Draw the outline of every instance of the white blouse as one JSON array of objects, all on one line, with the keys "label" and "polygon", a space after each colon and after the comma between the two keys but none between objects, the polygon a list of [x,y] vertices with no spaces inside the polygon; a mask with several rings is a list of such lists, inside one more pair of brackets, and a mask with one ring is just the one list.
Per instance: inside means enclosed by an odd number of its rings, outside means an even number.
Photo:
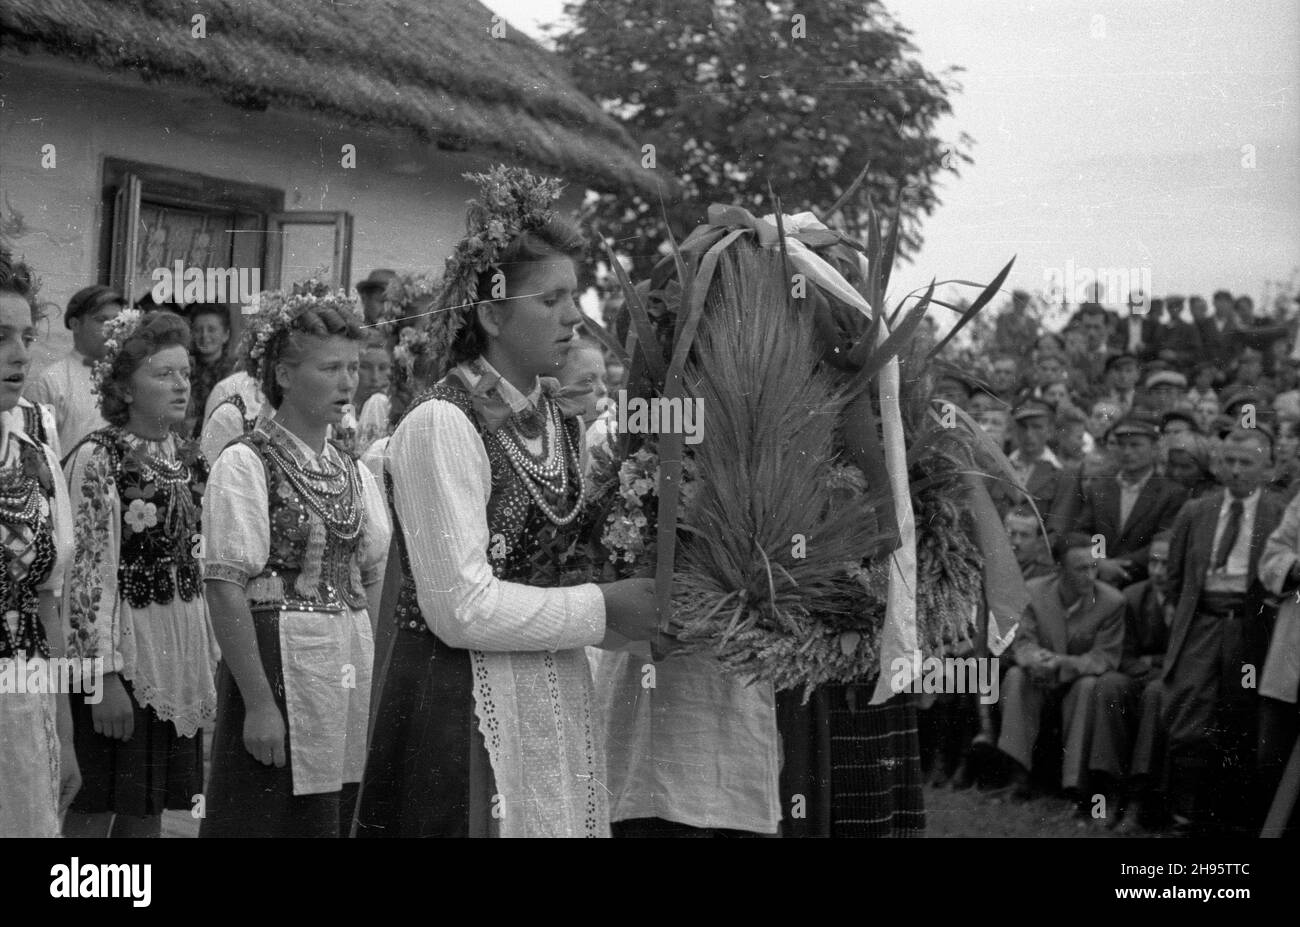
[{"label": "white blouse", "polygon": [[[151,602],[142,608],[133,607],[119,589],[118,577],[121,551],[122,509],[113,462],[109,452],[97,443],[83,443],[69,460],[65,471],[75,510],[75,548],[64,586],[64,606],[72,627],[71,648],[80,658],[104,658],[104,672],[116,672],[131,682],[135,701],[152,708],[161,720],[172,722],[181,737],[193,736],[201,725],[215,716],[216,702],[214,671],[220,653],[209,625],[202,590],[187,603],[177,593],[169,604]],[[174,460],[176,440],[172,435],[158,443],[128,435],[128,441],[150,455]],[[141,521],[132,530],[143,530],[149,518],[157,518],[152,505],[133,499],[128,508],[141,507]]]},{"label": "white blouse", "polygon": [[[402,530],[420,608],[428,627],[448,646],[470,650],[476,715],[502,802],[501,836],[609,836],[604,744],[584,646],[601,642],[605,629],[604,598],[596,584],[546,589],[498,579],[489,568],[487,507],[491,493],[491,469],[484,443],[468,417],[451,402],[430,398],[408,413],[389,441],[388,450],[396,514]],[[525,397],[503,380],[499,393],[516,412],[537,400]],[[478,378],[464,365],[457,369],[473,388]]]},{"label": "white blouse", "polygon": [[496,579],[488,562],[489,532],[486,513],[491,490],[491,471],[486,449],[466,414],[449,402],[431,398],[409,413],[388,444],[389,469],[394,478],[394,503],[405,536],[420,608],[432,631],[450,647],[487,651],[555,651],[598,644],[605,635],[604,597],[596,584],[544,589]]},{"label": "white blouse", "polygon": [[[269,560],[271,544],[266,473],[262,458],[250,446],[240,443],[229,447],[221,454],[211,470],[204,499],[203,535],[207,569],[216,566],[222,575],[240,575],[247,582],[261,573]],[[382,579],[391,533],[388,511],[374,479],[365,467],[357,466],[365,520],[357,555],[363,584],[368,585]],[[326,443],[322,452],[317,454],[296,436],[276,423],[273,417],[268,421],[278,438],[289,442],[308,465],[318,469],[326,465],[351,466],[331,443]]]},{"label": "white blouse", "polygon": [[363,405],[358,420],[357,452],[362,456],[375,442],[388,435],[391,403],[386,393],[378,392],[369,397]]}]

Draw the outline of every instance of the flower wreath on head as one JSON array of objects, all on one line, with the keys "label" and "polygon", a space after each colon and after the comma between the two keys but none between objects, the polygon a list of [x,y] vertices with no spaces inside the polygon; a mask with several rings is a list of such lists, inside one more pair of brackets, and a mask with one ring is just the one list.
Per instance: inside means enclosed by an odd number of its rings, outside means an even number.
[{"label": "flower wreath on head", "polygon": [[556,216],[554,205],[565,187],[558,179],[536,176],[524,168],[496,165],[486,173],[468,173],[462,176],[480,186],[479,198],[469,200],[465,235],[445,264],[438,310],[433,313],[428,330],[431,350],[444,364],[456,335],[469,320],[474,306],[481,299],[476,289],[480,275],[496,266],[502,253],[520,233],[542,227]]},{"label": "flower wreath on head", "polygon": [[118,315],[104,324],[104,353],[101,359],[95,362],[92,368],[92,390],[97,397],[104,395],[104,388],[111,376],[113,367],[124,345],[136,332],[145,319],[145,314],[141,309],[128,308],[120,311]]},{"label": "flower wreath on head", "polygon": [[264,378],[264,368],[269,344],[280,333],[289,329],[302,312],[310,308],[332,308],[346,315],[357,315],[356,301],[343,290],[332,291],[327,283],[313,279],[292,286],[288,291],[264,291],[255,295],[245,310],[250,311],[239,349],[246,370],[260,385]]},{"label": "flower wreath on head", "polygon": [[397,344],[393,347],[393,364],[400,369],[405,377],[409,379],[414,375],[414,369],[417,359],[427,354],[430,343],[430,336],[427,330],[411,327],[402,328]]},{"label": "flower wreath on head", "polygon": [[418,274],[400,274],[390,280],[386,287],[383,298],[384,308],[384,321],[395,322],[405,319],[412,310],[423,301],[430,301],[438,296],[442,289],[442,279],[435,273],[420,273]]}]

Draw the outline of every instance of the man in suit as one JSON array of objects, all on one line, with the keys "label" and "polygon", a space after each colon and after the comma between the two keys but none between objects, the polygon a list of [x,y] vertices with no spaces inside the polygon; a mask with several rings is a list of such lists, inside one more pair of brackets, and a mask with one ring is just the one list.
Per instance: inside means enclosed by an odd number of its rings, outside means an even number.
[{"label": "man in suit", "polygon": [[1272,622],[1267,591],[1259,578],[1259,561],[1267,540],[1280,523],[1285,500],[1264,488],[1272,466],[1272,435],[1263,427],[1232,429],[1221,451],[1224,489],[1191,502],[1176,518],[1170,552],[1169,583],[1178,599],[1163,671],[1164,718],[1169,744],[1167,787],[1179,832],[1197,833],[1214,824],[1243,835],[1258,827],[1254,782],[1256,737],[1259,706],[1255,681],[1264,662]]},{"label": "man in suit", "polygon": [[1132,414],[1115,425],[1110,433],[1117,443],[1116,453],[1119,472],[1116,476],[1088,480],[1082,487],[1083,503],[1074,530],[1104,537],[1104,555],[1098,564],[1099,577],[1106,582],[1121,588],[1146,577],[1149,544],[1158,531],[1169,528],[1187,496],[1187,488],[1155,472],[1158,430],[1150,419]]},{"label": "man in suit", "polygon": [[1109,822],[1118,824],[1123,833],[1141,830],[1144,806],[1149,804],[1152,774],[1163,769],[1164,736],[1161,725],[1160,682],[1175,605],[1168,586],[1168,564],[1171,533],[1165,530],[1152,539],[1148,560],[1149,579],[1125,588],[1126,614],[1123,652],[1118,670],[1104,674],[1097,685],[1089,767],[1101,789],[1124,787],[1126,802],[1121,809],[1115,800],[1108,801],[1107,807],[1116,809]]},{"label": "man in suit", "polygon": [[1101,386],[1107,363],[1113,352],[1108,343],[1109,329],[1109,320],[1106,310],[1098,303],[1089,302],[1081,305],[1076,316],[1079,326],[1085,337],[1085,348],[1080,364],[1089,388],[1095,391]]},{"label": "man in suit", "polygon": [[1009,455],[1009,460],[1016,473],[1019,486],[1013,487],[1004,482],[993,482],[990,492],[1000,515],[1005,516],[1007,512],[1024,504],[1026,498],[1031,499],[1053,540],[1067,528],[1065,517],[1067,497],[1075,482],[1075,470],[1062,463],[1048,446],[1048,439],[1052,435],[1054,412],[1048,404],[1040,400],[1028,398],[1013,410],[1015,450]]},{"label": "man in suit", "polygon": [[1119,591],[1099,580],[1090,536],[1073,534],[1067,536],[1058,574],[1029,581],[1030,603],[1025,610],[1012,649],[1013,665],[1006,671],[1001,690],[1002,726],[997,748],[1013,760],[1013,798],[1019,800],[1030,796],[1029,771],[1044,712],[1051,710],[1061,712],[1064,745],[1061,780],[1062,787],[1080,797],[1085,784],[1091,716],[1098,678],[1119,665],[1123,644],[1125,599]]},{"label": "man in suit", "polygon": [[1195,362],[1202,354],[1203,348],[1198,330],[1194,322],[1183,321],[1184,297],[1176,294],[1166,297],[1161,315],[1157,317],[1153,311],[1153,320],[1156,325],[1153,347],[1155,357],[1170,364],[1185,365]]}]

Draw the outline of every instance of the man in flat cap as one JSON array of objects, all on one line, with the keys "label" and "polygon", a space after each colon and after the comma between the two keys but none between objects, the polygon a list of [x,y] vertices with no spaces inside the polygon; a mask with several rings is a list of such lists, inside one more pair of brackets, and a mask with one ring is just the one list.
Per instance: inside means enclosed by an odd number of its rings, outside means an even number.
[{"label": "man in flat cap", "polygon": [[1053,429],[1054,411],[1045,401],[1027,397],[1012,410],[1014,451],[1008,457],[1018,479],[1018,486],[1010,486],[1004,480],[991,483],[990,494],[1002,517],[1031,499],[1053,542],[1066,528],[1067,497],[1075,483],[1075,469],[1062,463],[1048,445]]},{"label": "man in flat cap", "polygon": [[1159,415],[1171,409],[1181,400],[1185,398],[1188,388],[1188,382],[1184,375],[1172,370],[1158,370],[1148,375],[1145,385],[1145,405]]},{"label": "man in flat cap", "polygon": [[1104,549],[1098,563],[1099,575],[1102,580],[1120,588],[1145,578],[1149,545],[1157,532],[1171,527],[1179,509],[1188,497],[1187,488],[1156,472],[1158,429],[1148,416],[1133,414],[1116,423],[1111,433],[1117,445],[1116,454],[1119,472],[1113,476],[1089,480],[1083,486],[1083,503],[1075,528],[1082,533],[1104,538]]},{"label": "man in flat cap", "polygon": [[69,301],[64,316],[65,326],[72,331],[73,348],[65,357],[51,364],[26,390],[25,397],[31,401],[49,406],[54,415],[60,449],[68,452],[86,435],[108,425],[100,413],[91,378],[93,364],[102,358],[105,350],[104,325],[124,308],[124,300],[120,293],[108,286],[94,285],[79,290]]},{"label": "man in flat cap", "polygon": [[1122,414],[1127,414],[1133,407],[1139,375],[1139,363],[1134,355],[1127,353],[1120,353],[1109,356],[1105,362],[1105,372],[1103,389],[1100,397],[1114,401],[1122,408]]}]

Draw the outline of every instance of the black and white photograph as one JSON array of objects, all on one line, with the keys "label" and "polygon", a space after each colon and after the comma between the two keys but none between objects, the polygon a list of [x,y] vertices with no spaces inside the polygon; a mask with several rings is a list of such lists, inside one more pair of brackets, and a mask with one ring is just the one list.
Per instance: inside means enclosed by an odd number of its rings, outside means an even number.
[{"label": "black and white photograph", "polygon": [[[113,838],[281,838],[999,838],[1014,865],[1046,873],[1047,838],[1108,842],[1092,891],[1118,910],[1129,896],[1231,904],[1251,898],[1248,855],[1297,835],[1300,706],[1300,5],[1282,0],[0,0],[0,836],[55,839],[48,897],[150,905],[148,868],[111,873]],[[353,851],[339,844],[298,844],[322,862]],[[913,873],[898,883],[920,891],[938,875]]]}]

